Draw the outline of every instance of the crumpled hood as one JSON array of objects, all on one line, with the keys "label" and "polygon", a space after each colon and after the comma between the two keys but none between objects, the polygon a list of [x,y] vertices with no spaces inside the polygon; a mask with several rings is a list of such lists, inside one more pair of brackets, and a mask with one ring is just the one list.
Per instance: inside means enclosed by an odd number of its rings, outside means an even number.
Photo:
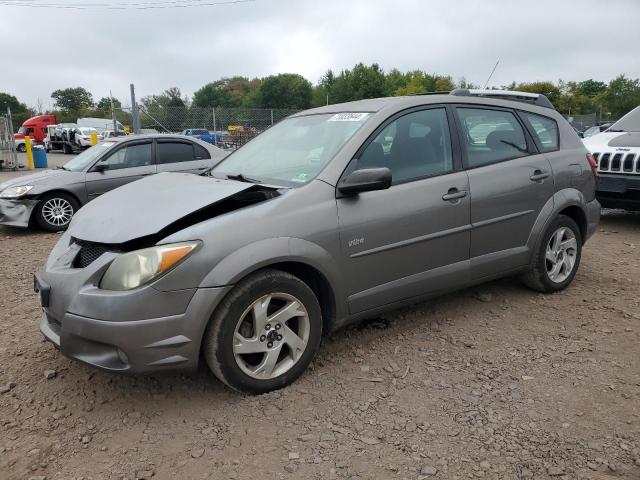
[{"label": "crumpled hood", "polygon": [[10,186],[27,185],[36,185],[40,183],[46,182],[56,177],[73,173],[62,169],[56,169],[54,170],[44,170],[40,172],[13,178],[5,182],[0,184],[0,191]]},{"label": "crumpled hood", "polygon": [[254,187],[254,184],[179,173],[160,173],[123,186],[102,195],[79,210],[74,217],[69,227],[69,232],[72,237],[82,240],[107,244],[120,244],[159,233],[166,227],[188,215],[215,204],[229,197]]}]

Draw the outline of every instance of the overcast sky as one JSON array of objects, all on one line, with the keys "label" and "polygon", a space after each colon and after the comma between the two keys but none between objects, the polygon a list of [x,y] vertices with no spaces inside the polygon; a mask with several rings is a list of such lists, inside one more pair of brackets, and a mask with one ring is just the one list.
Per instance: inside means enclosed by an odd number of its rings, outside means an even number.
[{"label": "overcast sky", "polygon": [[[640,77],[640,0],[488,0],[264,0],[222,5],[174,8],[179,5],[219,2],[223,0],[13,0],[0,0],[0,91],[10,92],[32,107],[40,97],[45,108],[51,108],[50,93],[59,88],[82,86],[91,91],[96,101],[110,91],[127,106],[129,83],[135,83],[139,98],[175,85],[190,96],[201,86],[220,77],[238,75],[257,77],[284,72],[298,73],[315,83],[328,68],[338,71],[359,62],[380,64],[384,69],[420,69],[483,85],[498,58],[500,63],[490,85],[503,85],[512,81],[610,79],[621,73],[634,78]],[[63,9],[60,5],[141,5],[150,3],[173,8],[135,10]],[[35,6],[10,6],[11,2]]]}]

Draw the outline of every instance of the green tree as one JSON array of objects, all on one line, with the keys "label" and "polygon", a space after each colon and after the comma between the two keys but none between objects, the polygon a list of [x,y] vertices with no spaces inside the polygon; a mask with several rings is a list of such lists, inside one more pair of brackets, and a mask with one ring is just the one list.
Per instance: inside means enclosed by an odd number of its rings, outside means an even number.
[{"label": "green tree", "polygon": [[607,89],[607,85],[605,82],[597,81],[590,79],[577,83],[577,89],[581,94],[592,98],[604,93]]},{"label": "green tree", "polygon": [[257,79],[250,80],[245,77],[238,76],[229,78],[223,78],[205,85],[195,92],[193,100],[193,106],[205,108],[218,107],[238,107],[242,106],[253,107],[258,105],[256,97],[260,87],[261,81]]},{"label": "green tree", "polygon": [[280,108],[303,109],[311,107],[312,91],[312,87],[310,82],[303,77],[297,74],[290,74],[286,73],[277,75],[270,76],[263,79],[260,88],[260,99],[262,108]]},{"label": "green tree", "polygon": [[18,100],[16,97],[8,93],[0,92],[0,114],[4,114],[7,113],[7,109],[10,107],[12,114],[18,114],[26,112],[28,109],[26,105]]},{"label": "green tree", "polygon": [[55,104],[57,108],[66,113],[78,113],[93,106],[93,99],[92,94],[82,87],[76,87],[74,88],[58,89],[51,94],[51,98],[55,99]]},{"label": "green tree", "polygon": [[13,95],[6,93],[0,92],[0,115],[7,113],[7,108],[11,108],[13,126],[16,132],[23,122],[35,114],[32,110],[28,108],[25,104],[21,102]]},{"label": "green tree", "polygon": [[561,95],[561,91],[559,87],[548,81],[535,81],[537,82],[525,83],[520,83],[515,89],[519,91],[542,94],[546,96],[554,105],[560,100]]},{"label": "green tree", "polygon": [[[111,112],[111,97],[102,97],[97,103],[95,109],[101,112]],[[118,99],[114,98],[113,101],[114,106],[117,110],[121,108],[121,103]]]},{"label": "green tree", "polygon": [[629,79],[624,75],[620,75],[610,82],[606,91],[602,95],[602,99],[604,106],[606,112],[611,114],[611,118],[619,118],[640,104],[640,79]]}]

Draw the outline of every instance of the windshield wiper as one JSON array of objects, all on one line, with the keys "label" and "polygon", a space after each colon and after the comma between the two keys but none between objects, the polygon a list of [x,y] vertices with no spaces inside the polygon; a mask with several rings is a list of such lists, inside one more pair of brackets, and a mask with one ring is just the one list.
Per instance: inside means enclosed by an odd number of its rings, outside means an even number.
[{"label": "windshield wiper", "polygon": [[260,183],[260,181],[252,178],[248,177],[241,173],[237,173],[239,174],[226,174],[226,178],[231,180],[235,180],[248,183]]},{"label": "windshield wiper", "polygon": [[57,166],[56,169],[60,169],[68,171],[71,171],[68,169],[64,167],[66,166]]},{"label": "windshield wiper", "polygon": [[623,133],[627,131],[620,129],[609,129],[605,131],[608,131],[606,132]]}]

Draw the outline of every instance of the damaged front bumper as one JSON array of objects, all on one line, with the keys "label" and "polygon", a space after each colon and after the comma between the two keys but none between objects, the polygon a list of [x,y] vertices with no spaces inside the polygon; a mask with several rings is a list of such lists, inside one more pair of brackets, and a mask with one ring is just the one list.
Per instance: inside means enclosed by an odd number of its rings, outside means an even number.
[{"label": "damaged front bumper", "polygon": [[4,225],[18,227],[28,227],[33,209],[34,209],[38,202],[38,200],[32,199],[22,199],[0,199],[0,225]]},{"label": "damaged front bumper", "polygon": [[189,288],[181,290],[165,290],[158,282],[127,291],[108,291],[99,288],[100,279],[118,252],[105,252],[84,268],[76,268],[73,263],[80,246],[70,242],[70,235],[66,232],[54,249],[45,270],[37,273],[34,279],[34,288],[39,292],[43,313],[40,323],[41,334],[66,356],[105,370],[145,373],[161,370],[184,369],[191,370],[197,368],[202,336],[213,311],[231,287],[209,288]]}]

